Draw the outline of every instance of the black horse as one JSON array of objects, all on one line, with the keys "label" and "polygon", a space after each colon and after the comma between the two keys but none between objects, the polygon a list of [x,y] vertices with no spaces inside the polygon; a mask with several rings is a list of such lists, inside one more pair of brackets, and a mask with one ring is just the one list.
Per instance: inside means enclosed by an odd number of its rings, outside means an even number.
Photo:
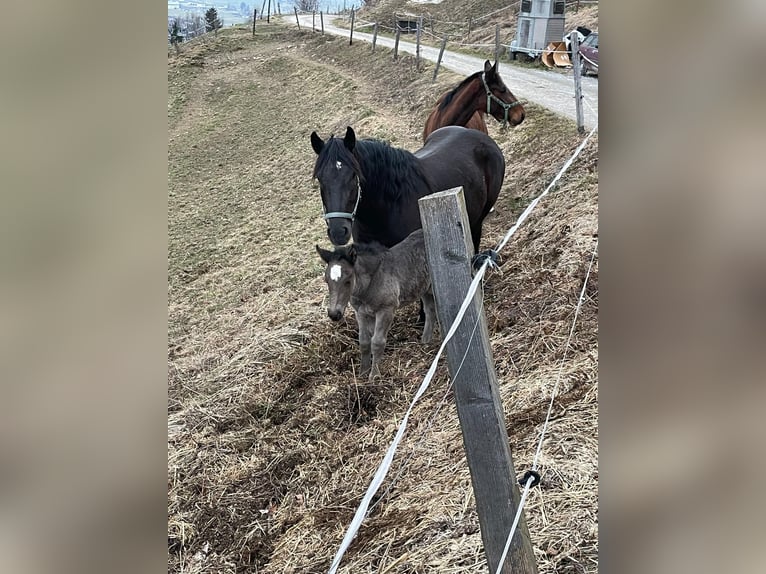
[{"label": "black horse", "polygon": [[492,138],[482,132],[457,126],[447,126],[434,131],[427,139],[423,147],[413,153],[374,139],[357,139],[353,129],[349,126],[343,139],[331,137],[325,141],[314,131],[311,135],[311,145],[318,155],[312,175],[319,181],[329,238],[335,246],[345,245],[351,238],[358,243],[379,242],[388,247],[395,245],[421,226],[418,198],[462,185],[470,224],[474,249],[478,253],[483,220],[496,202],[504,179],[505,161],[502,152]]}]

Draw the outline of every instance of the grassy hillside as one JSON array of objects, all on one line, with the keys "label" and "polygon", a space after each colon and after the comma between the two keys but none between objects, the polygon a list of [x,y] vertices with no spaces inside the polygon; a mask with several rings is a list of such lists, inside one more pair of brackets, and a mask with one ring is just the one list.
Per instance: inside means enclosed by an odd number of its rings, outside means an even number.
[{"label": "grassy hillside", "polygon": [[[198,40],[168,55],[168,572],[320,573],[327,569],[354,512],[438,346],[420,346],[414,306],[398,313],[382,368],[386,376],[373,384],[354,376],[359,363],[353,312],[340,324],[330,323],[325,310],[326,289],[314,244],[328,246],[317,188],[310,176],[315,156],[308,139],[311,132],[340,134],[350,124],[361,137],[379,137],[411,151],[419,148],[424,120],[440,93],[463,78],[444,70],[434,85],[430,64],[418,73],[410,56],[393,63],[388,51],[305,31],[284,24],[258,25],[255,39],[247,29],[226,29],[216,37]],[[526,514],[541,573],[597,572],[597,331],[598,273],[595,267],[586,285],[587,298],[566,358],[563,349],[597,235],[598,141],[594,140],[502,253],[502,273],[489,274],[485,287],[485,307],[516,470],[529,467],[562,360],[561,383],[541,461],[544,484],[530,493]],[[344,559],[341,573],[476,573],[483,563],[482,545],[462,441],[445,364],[412,414],[408,431],[374,508]],[[496,209],[486,221],[482,246],[494,246],[532,198],[543,190],[581,140],[572,122],[529,104],[525,122],[511,131],[492,121],[488,128],[507,158],[506,178]]]}]

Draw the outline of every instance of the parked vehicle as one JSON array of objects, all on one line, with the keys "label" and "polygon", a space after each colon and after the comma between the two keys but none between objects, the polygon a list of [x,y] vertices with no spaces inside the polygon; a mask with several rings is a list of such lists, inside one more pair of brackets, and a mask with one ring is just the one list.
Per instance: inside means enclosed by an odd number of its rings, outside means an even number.
[{"label": "parked vehicle", "polygon": [[585,37],[579,47],[580,60],[582,64],[581,68],[581,72],[584,76],[589,72],[595,75],[598,75],[598,32],[594,32]]}]

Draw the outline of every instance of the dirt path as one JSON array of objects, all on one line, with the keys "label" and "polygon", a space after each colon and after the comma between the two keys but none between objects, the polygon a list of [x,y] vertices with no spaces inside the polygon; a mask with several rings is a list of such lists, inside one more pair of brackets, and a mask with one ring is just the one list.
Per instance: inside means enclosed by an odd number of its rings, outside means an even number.
[{"label": "dirt path", "polygon": [[[571,75],[523,68],[508,64],[502,67],[501,74],[508,87],[519,99],[531,101],[565,117],[576,120],[573,79]],[[598,122],[598,79],[590,77],[582,77],[582,86],[584,101],[584,120],[586,128],[593,128]],[[483,68],[484,58],[462,54],[445,50],[441,65],[453,71],[467,76]],[[421,57],[436,63],[440,49],[428,46],[421,46]],[[349,30],[336,27],[326,21],[324,25],[325,32],[348,37]],[[399,39],[399,50],[412,54],[416,54],[416,44]],[[375,43],[390,48],[394,48],[394,40],[379,35]],[[372,43],[372,35],[354,31],[354,39]],[[312,28],[312,15],[298,16],[302,26]]]}]

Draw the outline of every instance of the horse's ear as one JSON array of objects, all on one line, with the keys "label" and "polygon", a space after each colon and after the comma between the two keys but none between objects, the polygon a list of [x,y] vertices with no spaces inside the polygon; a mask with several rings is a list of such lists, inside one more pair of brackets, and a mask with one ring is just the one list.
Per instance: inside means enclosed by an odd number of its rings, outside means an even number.
[{"label": "horse's ear", "polygon": [[348,125],[344,139],[344,143],[348,150],[353,152],[356,142],[356,138],[354,130]]},{"label": "horse's ear", "polygon": [[325,263],[329,263],[330,258],[332,254],[332,252],[321,248],[317,245],[315,245],[316,250],[320,257]]},{"label": "horse's ear", "polygon": [[320,154],[324,146],[324,142],[318,134],[314,131],[311,135],[311,141],[312,147],[318,156]]},{"label": "horse's ear", "polygon": [[347,249],[347,255],[349,262],[353,265],[355,264],[357,256],[356,248],[352,243]]},{"label": "horse's ear", "polygon": [[495,67],[495,66],[491,64],[489,60],[485,60],[484,67],[484,72],[486,73],[490,72],[491,69]]}]

